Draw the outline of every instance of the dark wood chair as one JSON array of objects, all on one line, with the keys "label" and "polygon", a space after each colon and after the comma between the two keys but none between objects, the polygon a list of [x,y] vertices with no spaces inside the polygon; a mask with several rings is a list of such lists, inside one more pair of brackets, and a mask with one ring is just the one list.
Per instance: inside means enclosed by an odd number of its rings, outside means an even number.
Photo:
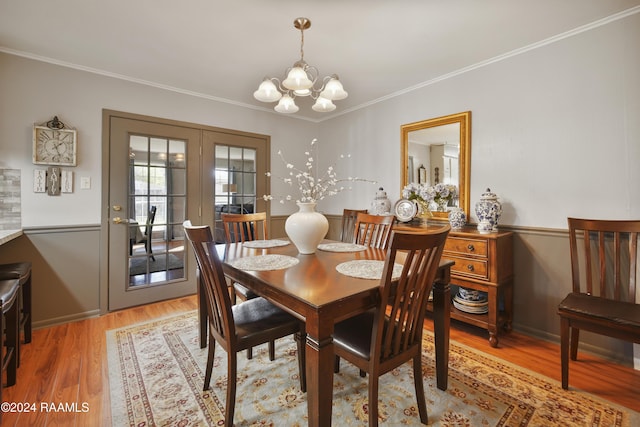
[{"label": "dark wood chair", "polygon": [[392,215],[373,215],[365,213],[358,213],[355,226],[353,230],[354,236],[353,243],[365,245],[377,248],[386,248],[390,237],[395,217]]},{"label": "dark wood chair", "polygon": [[[225,213],[221,214],[224,229],[225,239],[227,243],[243,242],[261,239],[268,239],[268,233],[266,223],[266,212],[258,213],[238,214]],[[255,298],[257,295],[241,284],[236,282],[233,286],[235,291],[234,298],[234,304],[236,295],[241,296],[244,300],[248,299]]]},{"label": "dark wood chair", "polygon": [[215,248],[215,241],[210,228],[206,226],[193,226],[186,220],[183,225],[187,238],[191,243],[197,260],[199,279],[203,283],[206,296],[209,326],[208,354],[203,391],[209,389],[212,373],[216,342],[227,352],[228,369],[227,392],[225,414],[225,426],[233,426],[237,371],[237,353],[251,347],[269,342],[279,338],[294,334],[297,342],[300,385],[302,391],[306,391],[305,363],[305,327],[304,323],[260,297],[258,297],[232,306],[228,291],[222,265]]},{"label": "dark wood chair", "polygon": [[557,307],[560,318],[562,387],[568,389],[569,358],[576,361],[580,329],[640,344],[640,304],[637,303],[638,272],[640,268],[638,252],[638,238],[640,231],[640,220],[599,220],[568,218],[571,257],[572,291]]},{"label": "dark wood chair", "polygon": [[[6,384],[0,384],[0,402],[3,402],[2,395],[2,388],[16,385],[18,360],[20,311],[18,302],[19,288],[19,279],[8,279],[0,281],[0,356],[1,373],[6,372]],[[3,411],[0,411],[0,421],[2,414]]]},{"label": "dark wood chair", "polygon": [[[336,360],[343,358],[358,367],[361,371],[369,374],[368,394],[369,414],[369,426],[378,426],[378,384],[380,376],[411,360],[413,364],[413,374],[416,395],[421,422],[427,425],[428,421],[422,374],[422,343],[423,325],[428,299],[440,261],[445,241],[450,229],[448,226],[436,233],[412,233],[392,232],[382,277],[379,286],[380,298],[376,308],[336,324],[333,337]],[[393,267],[396,262],[403,263],[403,271],[397,283],[392,280]]]},{"label": "dark wood chair", "polygon": [[[352,239],[348,242],[379,248],[386,248],[392,231],[394,216],[382,216],[369,214],[365,212],[357,212],[355,223],[352,229]],[[338,374],[340,359],[336,355],[334,371]],[[366,372],[362,370],[360,372],[361,377],[366,377]]]},{"label": "dark wood chair", "polygon": [[257,212],[259,213],[239,214],[225,213],[221,214],[222,221],[224,226],[225,238],[228,243],[251,241],[261,239],[268,239],[268,233],[266,223],[267,218],[265,212]]},{"label": "dark wood chair", "polygon": [[133,253],[133,245],[143,243],[145,246],[146,253],[151,256],[151,260],[155,261],[155,258],[152,253],[152,231],[154,223],[157,210],[157,206],[151,206],[151,207],[148,213],[147,220],[145,226],[145,230],[143,234],[137,237],[137,233],[130,237],[130,255],[134,254]]},{"label": "dark wood chair", "polygon": [[347,243],[353,243],[354,235],[354,230],[358,213],[367,213],[366,209],[361,210],[349,209],[343,209],[342,224],[340,237],[340,241]]},{"label": "dark wood chair", "polygon": [[[268,233],[266,223],[266,212],[259,213],[239,214],[224,213],[220,215],[224,226],[225,240],[228,243],[243,242],[261,239],[268,239]],[[259,296],[239,282],[233,282],[233,303],[235,304],[239,295],[242,300],[250,300]],[[269,342],[269,350],[270,360],[275,360],[275,353],[274,342]],[[252,350],[250,347],[247,351],[247,358],[252,359]]]}]

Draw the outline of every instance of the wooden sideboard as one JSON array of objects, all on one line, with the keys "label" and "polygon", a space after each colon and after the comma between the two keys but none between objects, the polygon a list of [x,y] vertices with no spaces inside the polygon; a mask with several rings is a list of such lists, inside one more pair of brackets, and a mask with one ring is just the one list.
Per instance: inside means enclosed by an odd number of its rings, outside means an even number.
[{"label": "wooden sideboard", "polygon": [[[489,333],[489,342],[492,347],[496,347],[499,341],[498,337],[500,330],[510,331],[512,326],[513,312],[513,232],[500,231],[486,234],[482,234],[474,227],[469,226],[459,230],[452,230],[447,239],[442,257],[456,261],[451,270],[451,296],[456,295],[459,286],[488,293],[488,314],[470,314],[451,307],[451,318],[486,329]],[[425,226],[399,223],[394,226],[396,229],[414,231]],[[437,224],[432,227],[437,228]]]}]

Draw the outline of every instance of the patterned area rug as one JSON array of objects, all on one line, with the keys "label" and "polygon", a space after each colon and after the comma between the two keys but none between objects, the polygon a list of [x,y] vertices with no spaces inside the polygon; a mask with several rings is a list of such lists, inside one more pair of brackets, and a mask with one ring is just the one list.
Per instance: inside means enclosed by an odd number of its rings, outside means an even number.
[{"label": "patterned area rug", "polygon": [[[226,383],[226,353],[217,345],[211,391],[202,392],[207,349],[199,349],[196,311],[107,332],[107,341],[113,426],[223,426]],[[640,426],[640,414],[581,392],[562,390],[559,383],[454,342],[450,346],[449,384],[447,392],[436,389],[432,334],[426,333],[423,348],[423,372],[430,426]],[[266,345],[254,348],[254,358],[248,361],[244,352],[238,355],[238,380],[236,409],[234,422],[236,426],[307,426],[306,395],[299,391],[296,347],[292,337],[276,341],[276,361],[269,362]],[[420,425],[415,399],[410,363],[380,377],[380,420],[383,425]],[[363,425],[367,423],[367,382],[350,363],[342,361],[340,373],[334,375],[333,424],[338,426]]]}]

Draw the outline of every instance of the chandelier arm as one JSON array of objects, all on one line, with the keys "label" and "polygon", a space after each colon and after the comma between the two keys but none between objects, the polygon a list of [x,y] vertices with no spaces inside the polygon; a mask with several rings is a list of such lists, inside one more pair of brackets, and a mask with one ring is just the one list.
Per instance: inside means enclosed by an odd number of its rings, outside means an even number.
[{"label": "chandelier arm", "polygon": [[313,83],[312,88],[310,89],[315,90],[315,85],[318,79],[319,73],[318,69],[316,67],[306,64],[305,70]]}]

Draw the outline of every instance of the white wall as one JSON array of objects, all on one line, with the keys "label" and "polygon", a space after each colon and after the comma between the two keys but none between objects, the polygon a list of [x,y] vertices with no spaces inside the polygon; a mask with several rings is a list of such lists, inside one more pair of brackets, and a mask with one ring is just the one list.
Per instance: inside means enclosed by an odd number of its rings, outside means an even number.
[{"label": "white wall", "polygon": [[[317,124],[271,113],[236,106],[107,77],[0,53],[0,153],[0,168],[22,169],[22,226],[27,227],[100,223],[101,184],[102,110],[109,109],[270,135],[273,153],[311,140],[316,134]],[[78,167],[68,168],[74,172],[75,188],[73,193],[53,197],[42,193],[33,193],[33,171],[36,167],[32,162],[32,126],[52,119],[55,114],[68,125],[78,129]],[[91,189],[82,191],[79,187],[80,177],[91,177]],[[285,208],[274,204],[272,213],[290,212],[294,207]]]},{"label": "white wall", "polygon": [[[472,111],[471,210],[487,186],[501,197],[504,211],[500,222],[509,225],[566,229],[566,216],[579,216],[623,219],[640,217],[640,194],[637,190],[640,179],[640,21],[640,13],[626,18],[491,64],[369,107],[346,114],[321,124],[321,139],[331,144],[335,151],[347,148],[358,154],[356,173],[362,176],[375,177],[388,192],[392,201],[399,197],[400,125],[468,110]],[[322,204],[327,212],[341,212],[342,206],[367,207],[375,193],[368,188]]]}]

